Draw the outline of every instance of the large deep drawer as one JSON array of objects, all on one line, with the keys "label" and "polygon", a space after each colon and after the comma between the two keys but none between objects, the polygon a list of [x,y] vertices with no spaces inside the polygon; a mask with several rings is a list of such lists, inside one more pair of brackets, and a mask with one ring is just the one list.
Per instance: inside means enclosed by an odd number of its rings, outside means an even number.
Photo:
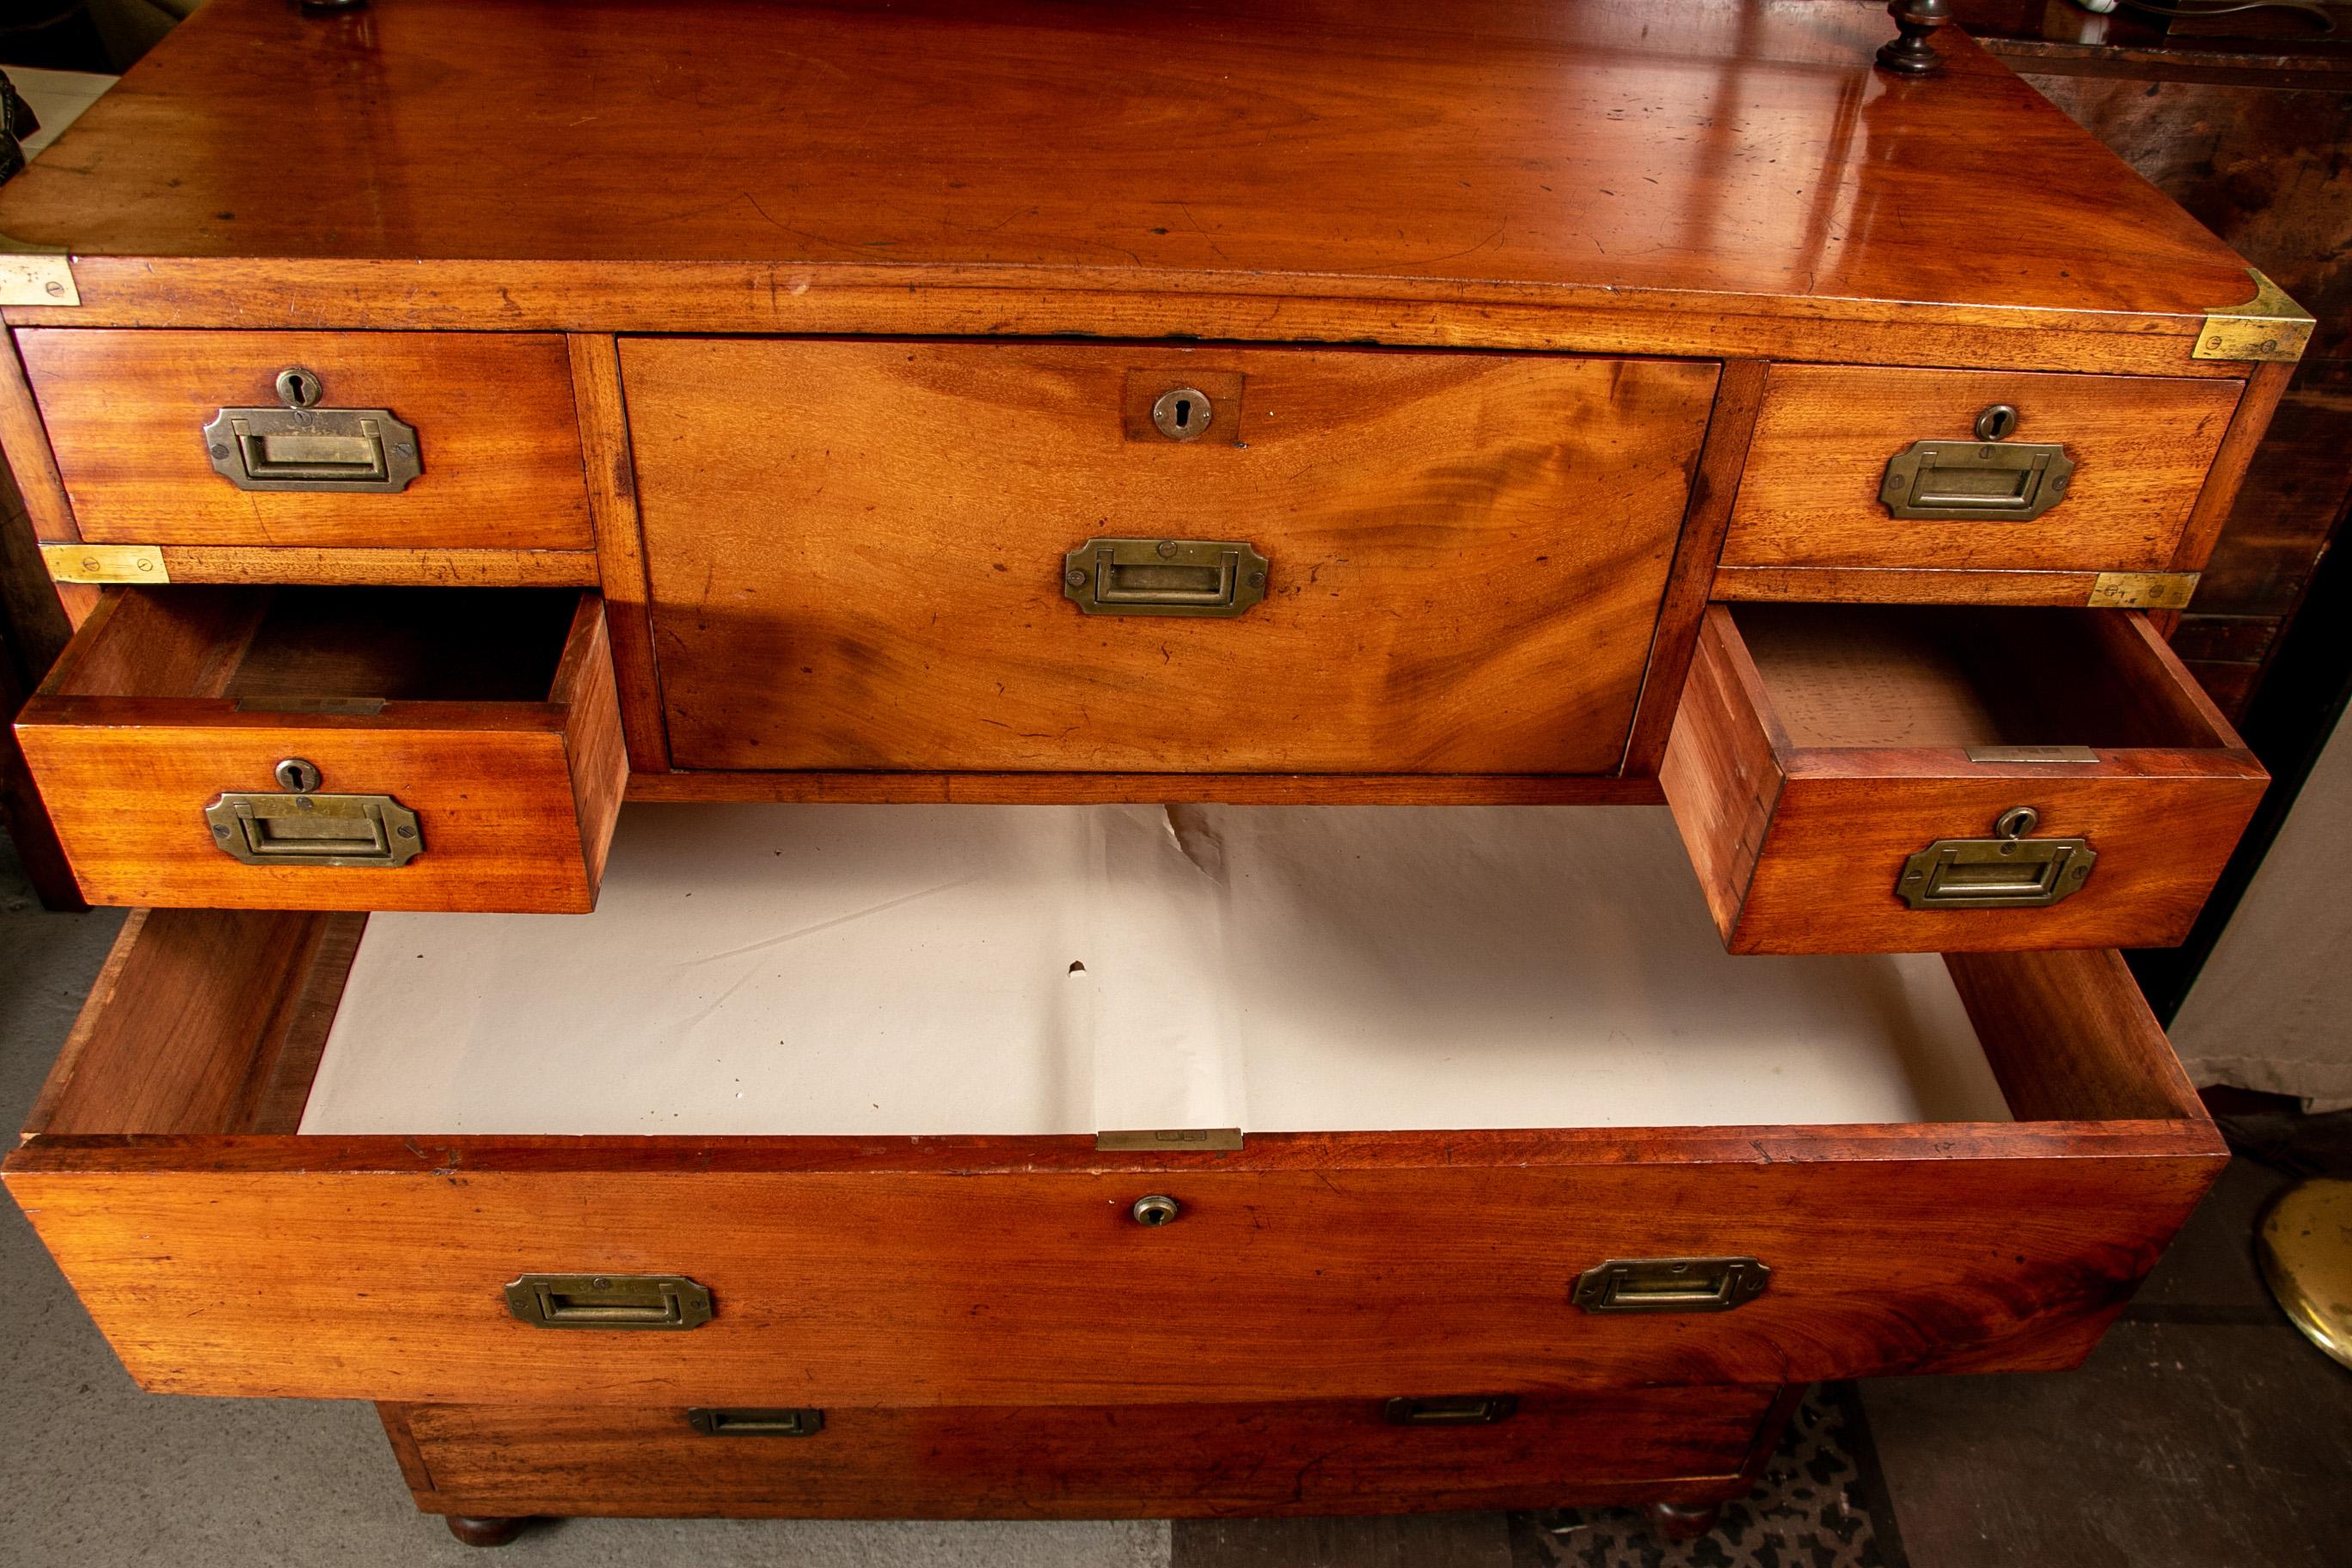
[{"label": "large deep drawer", "polygon": [[[1657,808],[1356,815],[1391,862],[1349,852],[1339,810],[1281,812],[745,806],[634,808],[593,917],[319,916],[160,910],[133,919],[5,1171],[8,1185],[132,1373],[154,1391],[547,1405],[913,1406],[1346,1400],[2062,1367],[2084,1356],[2227,1157],[2158,1029],[2112,951],[1921,958],[1738,958],[1722,952]],[[1094,899],[1157,877],[1178,893],[1225,879],[1195,959],[1229,981],[1205,1036],[1132,1001],[1185,962],[1182,911],[1078,923],[1048,854],[1059,820],[1080,823],[1073,875]],[[1165,1072],[1198,1120],[1117,1121]],[[1410,902],[1376,894],[1400,874],[1425,889]]]},{"label": "large deep drawer", "polygon": [[1572,1495],[1581,1502],[1676,1500],[1743,1491],[1780,1392],[1769,1386],[1595,1390],[1509,1400],[1480,1395],[1354,1401],[1056,1407],[787,1408],[385,1405],[381,1413],[419,1506],[428,1511],[478,1517],[717,1515],[729,1517],[1105,1519],[1548,1508]]},{"label": "large deep drawer", "polygon": [[620,348],[672,760],[679,769],[1592,773],[1614,771],[1622,752],[1717,375],[1713,363],[1538,354],[1045,343],[625,338]]}]

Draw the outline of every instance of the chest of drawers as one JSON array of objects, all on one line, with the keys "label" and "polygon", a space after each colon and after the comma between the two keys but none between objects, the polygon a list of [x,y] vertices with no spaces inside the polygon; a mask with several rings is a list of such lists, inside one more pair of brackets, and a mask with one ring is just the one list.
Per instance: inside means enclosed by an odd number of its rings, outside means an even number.
[{"label": "chest of drawers", "polygon": [[1748,1485],[1798,1386],[1824,1377],[2063,1368],[2084,1356],[2227,1156],[2114,949],[2179,941],[2263,788],[2263,772],[2166,646],[2309,321],[1964,37],[1917,79],[1874,70],[1884,14],[1848,5],[1330,6],[670,7],[395,0],[331,16],[215,0],[7,190],[0,436],[80,629],[16,730],[83,889],[132,916],[5,1174],[132,1375],[157,1392],[373,1399],[422,1508],[474,1521],[555,1512],[1071,1516],[1650,1501],[1685,1520]]}]

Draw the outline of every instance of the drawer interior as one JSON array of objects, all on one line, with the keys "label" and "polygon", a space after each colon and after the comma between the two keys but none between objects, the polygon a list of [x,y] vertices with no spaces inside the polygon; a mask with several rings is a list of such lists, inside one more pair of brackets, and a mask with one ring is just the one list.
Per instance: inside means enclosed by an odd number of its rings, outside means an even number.
[{"label": "drawer interior", "polygon": [[42,695],[63,698],[226,698],[243,711],[359,710],[383,702],[541,702],[561,700],[556,679],[583,597],[577,590],[337,587],[131,587],[113,592],[44,685]]},{"label": "drawer interior", "polygon": [[2240,743],[2150,647],[2138,617],[2093,610],[1923,605],[1744,604],[1729,607],[1788,742],[1801,748],[1932,748],[2076,746],[2104,749],[2229,747]]},{"label": "drawer interior", "polygon": [[[122,990],[84,1022],[104,1051],[61,1064],[36,1127],[52,1133],[163,1131],[142,1118],[171,1104],[175,1130],[354,1134],[1025,1138],[1196,1129],[1265,1132],[2003,1122],[2014,1115],[2194,1116],[2193,1103],[2153,1023],[2119,1027],[2106,989],[2033,1013],[2015,996],[2084,977],[2034,978],[2031,966],[2114,955],[2032,955],[1968,966],[1931,954],[1736,957],[1724,953],[1660,809],[633,806],[625,810],[598,911],[590,917],[386,913],[361,920],[157,910],[126,942],[169,1034]],[[209,965],[198,988],[244,999],[193,1031],[172,991]],[[188,1126],[173,1082],[194,1084],[226,1127]],[[2039,1076],[2069,1058],[2092,1082],[2055,1093]]]},{"label": "drawer interior", "polygon": [[2009,1115],[1950,977],[1937,956],[1736,960],[1720,951],[1665,813],[1654,808],[637,806],[626,808],[596,914],[582,920],[379,914],[362,940],[303,1123],[305,1132],[1031,1135],[1200,1128],[1265,1131],[1798,1122],[1992,1121]]}]

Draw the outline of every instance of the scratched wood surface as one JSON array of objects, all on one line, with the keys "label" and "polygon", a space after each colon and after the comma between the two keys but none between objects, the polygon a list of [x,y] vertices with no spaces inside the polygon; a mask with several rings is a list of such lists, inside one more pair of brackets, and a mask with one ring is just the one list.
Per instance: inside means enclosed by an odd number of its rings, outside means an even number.
[{"label": "scratched wood surface", "polygon": [[[1641,319],[1654,347],[1688,308],[1725,333],[1761,319],[1816,345],[1880,340],[1913,354],[1940,328],[1949,353],[2179,363],[2203,313],[2251,297],[2242,262],[1976,46],[1948,28],[1941,79],[1902,82],[1870,68],[1889,25],[1867,7],[1692,0],[1664,23],[1644,0],[1478,0],[1434,13],[1308,0],[1123,7],[705,4],[686,26],[666,5],[422,0],[339,18],[289,19],[273,0],[217,0],[139,65],[0,198],[0,233],[79,255],[80,311],[19,308],[12,320],[286,324],[340,309],[341,324],[840,331],[845,293],[932,310],[926,331],[1109,331],[1110,299],[1198,300],[1181,331],[1265,336],[1271,298],[1306,294],[1413,304],[1376,329],[1386,341],[1414,342],[1437,313],[1476,342],[1492,307],[1538,301]],[[908,292],[1003,294],[994,327],[963,325],[954,300],[904,299]],[[304,177],[288,179],[281,149],[299,144]],[[1057,327],[1039,290],[1066,297]]]}]

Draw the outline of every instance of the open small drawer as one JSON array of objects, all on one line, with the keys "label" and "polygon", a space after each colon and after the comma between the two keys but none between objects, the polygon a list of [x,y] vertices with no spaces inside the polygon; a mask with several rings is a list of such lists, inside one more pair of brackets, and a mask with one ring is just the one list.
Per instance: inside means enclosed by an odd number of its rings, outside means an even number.
[{"label": "open small drawer", "polygon": [[627,772],[601,599],[571,590],[182,587],[110,589],[17,720],[17,735],[83,894],[95,903],[234,909],[410,910],[583,912],[592,908]]},{"label": "open small drawer", "polygon": [[1710,605],[1660,776],[1725,943],[1737,952],[1946,952],[2176,944],[2184,939],[2263,794],[2268,775],[2141,614],[2114,611],[1841,605]]},{"label": "open small drawer", "polygon": [[2228,1156],[2115,952],[1739,957],[1723,953],[1657,808],[1469,810],[637,805],[624,814],[600,910],[583,920],[161,910],[132,917],[5,1167],[7,1185],[136,1379],[153,1391],[583,1407],[1048,1405],[1493,1395],[2070,1366],[2086,1353]]}]

